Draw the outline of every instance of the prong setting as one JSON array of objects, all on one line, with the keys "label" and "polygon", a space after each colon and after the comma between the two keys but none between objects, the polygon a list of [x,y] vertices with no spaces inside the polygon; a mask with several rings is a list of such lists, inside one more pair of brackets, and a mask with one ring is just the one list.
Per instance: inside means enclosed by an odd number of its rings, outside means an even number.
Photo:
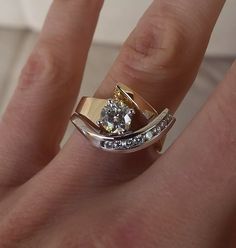
[{"label": "prong setting", "polygon": [[100,117],[100,118],[97,122],[98,125],[103,128],[104,131],[108,133],[108,135],[121,135],[126,133],[129,132],[135,111],[123,102],[123,101],[115,99],[108,99],[107,101],[107,105],[105,105],[101,112]]}]

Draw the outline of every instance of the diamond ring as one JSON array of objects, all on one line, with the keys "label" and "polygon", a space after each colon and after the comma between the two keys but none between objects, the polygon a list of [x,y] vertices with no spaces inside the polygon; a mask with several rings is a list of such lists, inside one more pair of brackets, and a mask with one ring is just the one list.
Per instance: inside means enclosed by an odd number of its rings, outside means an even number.
[{"label": "diamond ring", "polygon": [[74,113],[71,118],[72,122],[79,131],[95,146],[103,150],[113,152],[121,152],[125,153],[138,151],[155,144],[158,151],[162,149],[166,135],[173,125],[176,119],[171,115],[169,109],[164,109],[159,115],[157,112],[152,106],[133,90],[122,84],[116,85],[112,98],[106,99],[101,99],[89,97],[82,97]]}]

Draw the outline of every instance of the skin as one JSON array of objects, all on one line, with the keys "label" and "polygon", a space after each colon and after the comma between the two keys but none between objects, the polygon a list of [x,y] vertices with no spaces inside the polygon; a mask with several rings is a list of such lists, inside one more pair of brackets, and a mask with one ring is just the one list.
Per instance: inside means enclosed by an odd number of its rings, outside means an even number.
[{"label": "skin", "polygon": [[[128,155],[107,154],[92,148],[79,133],[75,132],[64,147],[60,149],[59,145],[64,133],[78,94],[88,51],[100,11],[103,4],[102,0],[54,0],[39,39],[20,77],[18,86],[1,121],[0,128],[0,247],[7,248],[48,248],[80,247],[91,248],[135,248],[139,247],[182,248],[225,248],[236,247],[236,223],[235,219],[236,203],[236,128],[236,63],[233,65],[206,104],[174,144],[161,156],[157,156],[151,149]],[[125,83],[144,96],[155,108],[162,110],[165,106],[175,111],[191,85],[196,75],[207,46],[212,30],[224,4],[224,0],[155,0],[139,22],[125,43],[117,59],[96,93],[100,97],[109,97],[115,84],[112,78]]]}]

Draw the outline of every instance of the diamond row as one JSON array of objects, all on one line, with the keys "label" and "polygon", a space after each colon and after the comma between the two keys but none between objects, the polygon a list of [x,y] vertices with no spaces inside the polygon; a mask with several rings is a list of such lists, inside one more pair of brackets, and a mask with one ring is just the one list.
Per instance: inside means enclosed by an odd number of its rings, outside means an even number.
[{"label": "diamond row", "polygon": [[101,144],[102,147],[109,150],[122,150],[131,149],[139,146],[151,140],[156,136],[160,134],[162,130],[163,130],[168,126],[171,121],[173,117],[169,114],[167,114],[160,123],[159,123],[151,129],[142,134],[140,134],[134,137],[128,139],[112,141],[102,141]]}]

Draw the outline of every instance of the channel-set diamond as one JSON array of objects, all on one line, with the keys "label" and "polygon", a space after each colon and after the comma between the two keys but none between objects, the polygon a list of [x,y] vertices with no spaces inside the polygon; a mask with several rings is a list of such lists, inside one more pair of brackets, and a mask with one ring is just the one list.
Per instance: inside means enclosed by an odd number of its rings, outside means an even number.
[{"label": "channel-set diamond", "polygon": [[150,130],[152,131],[148,131],[145,135],[146,140],[151,140],[153,138],[154,134],[154,131],[153,133],[154,130]]},{"label": "channel-set diamond", "polygon": [[110,149],[120,150],[131,149],[139,146],[147,142],[149,142],[156,137],[161,134],[164,129],[169,125],[172,120],[172,116],[168,114],[168,115],[165,116],[162,121],[161,121],[151,129],[141,134],[139,134],[131,138],[124,139],[120,140],[112,141],[106,141],[101,144],[102,146],[103,147],[109,150]]}]

